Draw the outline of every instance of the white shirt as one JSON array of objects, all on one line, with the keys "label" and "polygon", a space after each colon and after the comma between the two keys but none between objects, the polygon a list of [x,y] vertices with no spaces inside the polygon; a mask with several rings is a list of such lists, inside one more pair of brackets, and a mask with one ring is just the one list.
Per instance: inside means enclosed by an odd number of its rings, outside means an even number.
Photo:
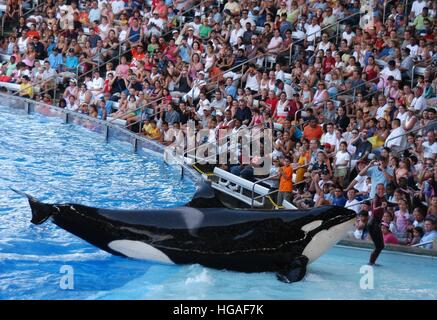
[{"label": "white shirt", "polygon": [[426,5],[426,1],[417,1],[417,0],[413,2],[411,11],[414,13],[414,17],[416,17],[421,14],[423,9]]},{"label": "white shirt", "polygon": [[325,52],[331,47],[331,43],[329,41],[325,44],[322,42],[319,43],[317,47],[317,50],[323,50]]},{"label": "white shirt", "polygon": [[362,176],[358,175],[353,179],[357,182],[354,187],[354,188],[360,192],[366,192],[370,189],[368,189],[368,185],[366,181],[368,177],[369,176]]},{"label": "white shirt", "polygon": [[381,119],[382,118],[383,118],[385,111],[389,106],[387,102],[384,106],[380,107],[378,107],[376,114],[376,116],[375,114],[377,120]]},{"label": "white shirt", "polygon": [[235,29],[231,31],[230,37],[229,41],[232,46],[236,45],[239,37],[243,37],[244,31],[244,29],[242,28],[238,29],[240,30]]},{"label": "white shirt", "polygon": [[420,111],[424,110],[427,106],[427,104],[426,99],[422,96],[418,97],[414,97],[411,103],[411,106],[414,107],[415,110]]},{"label": "white shirt", "polygon": [[292,34],[292,38],[295,39],[301,40],[302,39],[305,37],[305,33],[303,31],[299,30],[295,31],[293,31]]},{"label": "white shirt", "polygon": [[19,48],[19,51],[22,55],[25,52],[29,38],[23,39],[23,37],[19,37],[17,43],[17,44]]},{"label": "white shirt", "polygon": [[[156,19],[152,17],[149,21],[148,27],[149,25],[150,27],[150,29],[149,30],[152,35],[155,35],[160,36],[163,30],[164,26],[163,20],[160,18],[158,18]],[[153,27],[152,25],[153,23]]]},{"label": "white shirt", "polygon": [[401,81],[402,79],[400,70],[396,68],[394,70],[390,70],[388,66],[381,71],[381,73],[384,77],[385,81],[389,76],[393,76],[395,80]]},{"label": "white shirt", "polygon": [[400,112],[398,113],[396,118],[400,120],[401,122],[402,125],[405,121],[408,115],[408,113],[407,112],[401,113]]},{"label": "white shirt", "polygon": [[164,141],[169,142],[173,141],[173,139],[175,136],[175,135],[174,131],[170,128],[166,131],[163,130]]},{"label": "white shirt", "polygon": [[424,158],[434,158],[437,153],[437,142],[434,142],[431,146],[428,140],[422,144],[422,145],[424,152]]},{"label": "white shirt", "polygon": [[393,146],[402,147],[404,146],[405,136],[400,136],[405,133],[404,129],[401,127],[399,127],[395,129],[391,131],[391,132],[387,138],[385,144],[386,147],[392,148]]},{"label": "white shirt", "polygon": [[256,73],[252,76],[249,74],[248,74],[245,88],[248,88],[254,91],[258,91],[259,89],[259,84],[258,82]]},{"label": "white shirt", "polygon": [[347,208],[354,211],[358,214],[360,211],[360,207],[361,207],[359,203],[360,202],[355,199],[354,199],[351,201],[347,200],[345,206]]},{"label": "white shirt", "polygon": [[116,0],[112,2],[111,6],[114,14],[117,15],[123,10],[125,6],[125,2],[122,0]]},{"label": "white shirt", "polygon": [[92,83],[92,90],[97,90],[102,89],[104,85],[104,81],[103,78],[99,77],[100,78],[93,78]]},{"label": "white shirt", "polygon": [[409,50],[410,48],[410,56],[414,58],[415,57],[417,56],[417,52],[419,47],[417,44],[413,46],[413,45],[410,44],[406,46]]},{"label": "white shirt", "polygon": [[348,152],[338,151],[336,154],[336,158],[335,165],[338,166],[345,167],[348,165],[344,165],[344,163],[345,161],[349,163],[350,161],[350,155]]},{"label": "white shirt", "polygon": [[70,104],[70,102],[68,101],[66,101],[66,108],[67,110],[76,111],[78,110],[79,106],[75,100],[74,104]]},{"label": "white shirt", "polygon": [[327,143],[331,145],[332,146],[336,146],[337,142],[337,140],[335,132],[334,132],[331,134],[328,132],[324,134],[321,139],[321,143],[322,145]]},{"label": "white shirt", "polygon": [[247,23],[250,23],[253,27],[255,24],[255,22],[249,17],[245,19],[241,18],[240,20],[240,24],[245,31],[247,31],[246,26]]},{"label": "white shirt", "polygon": [[124,42],[126,40],[127,36],[127,30],[122,30],[119,34],[118,38],[119,42]]},{"label": "white shirt", "polygon": [[42,73],[42,75],[45,81],[46,80],[50,79],[56,76],[57,74],[57,73],[54,69],[50,68],[46,70]]},{"label": "white shirt", "polygon": [[284,72],[281,70],[279,71],[275,71],[275,78],[276,80],[280,80],[284,82],[285,76]]},{"label": "white shirt", "polygon": [[280,37],[272,37],[272,38],[269,43],[267,47],[267,49],[270,49],[279,50],[280,46],[283,41],[282,37],[278,36]]},{"label": "white shirt", "polygon": [[212,101],[211,106],[212,107],[223,112],[226,106],[226,102],[225,99],[222,98],[220,101],[216,99]]},{"label": "white shirt", "polygon": [[310,41],[314,41],[316,38],[321,36],[321,30],[320,26],[316,24],[316,25],[313,26],[312,24],[310,25],[308,25],[306,29],[307,40],[310,42]]},{"label": "white shirt", "polygon": [[355,33],[353,32],[352,32],[348,34],[345,30],[342,34],[342,39],[348,40],[347,41],[348,46],[350,46],[352,42],[353,37],[355,37]]}]

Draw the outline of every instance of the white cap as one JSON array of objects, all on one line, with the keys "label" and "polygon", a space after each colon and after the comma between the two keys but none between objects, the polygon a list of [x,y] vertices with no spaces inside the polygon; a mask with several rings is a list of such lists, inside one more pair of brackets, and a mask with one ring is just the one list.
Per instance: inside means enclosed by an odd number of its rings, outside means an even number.
[{"label": "white cap", "polygon": [[314,46],[311,45],[309,46],[304,50],[307,51],[314,51],[314,49],[315,51]]}]

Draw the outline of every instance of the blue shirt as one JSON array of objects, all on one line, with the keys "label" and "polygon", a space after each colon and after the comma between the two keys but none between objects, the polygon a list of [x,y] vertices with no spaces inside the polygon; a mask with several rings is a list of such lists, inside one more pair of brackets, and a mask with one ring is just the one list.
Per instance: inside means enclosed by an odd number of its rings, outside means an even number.
[{"label": "blue shirt", "polygon": [[100,9],[96,8],[98,9],[91,9],[89,12],[89,19],[90,23],[91,23],[97,20],[98,21],[100,21],[101,16],[101,12]]},{"label": "blue shirt", "polygon": [[47,54],[50,55],[51,55],[53,50],[56,46],[56,45],[55,43],[51,43],[47,48]]},{"label": "blue shirt", "polygon": [[237,95],[237,88],[235,86],[231,85],[232,86],[228,86],[225,88],[225,92],[229,95],[232,96],[233,99],[235,99]]},{"label": "blue shirt", "polygon": [[[371,191],[370,196],[372,199],[375,195],[376,191],[376,186],[381,183],[386,187],[389,181],[388,180],[384,174],[379,168],[378,166],[374,166],[369,169],[368,168],[367,174],[371,179]],[[393,176],[393,169],[389,168],[384,169],[389,175]]]},{"label": "blue shirt", "polygon": [[[421,239],[420,244],[437,239],[437,231],[435,230],[433,230],[433,231],[425,233]],[[433,244],[432,243],[422,246],[421,247],[428,249],[433,249]]]},{"label": "blue shirt", "polygon": [[332,201],[332,203],[333,205],[342,206],[342,207],[346,205],[347,199],[343,196],[339,197],[341,198],[334,197]]},{"label": "blue shirt", "polygon": [[74,56],[67,55],[65,63],[66,67],[70,69],[74,69],[78,66],[79,62],[79,58],[78,57],[73,55]]},{"label": "blue shirt", "polygon": [[55,70],[59,67],[57,66],[63,65],[63,58],[62,54],[58,53],[55,56],[55,53],[52,53],[48,58],[48,60],[50,64],[51,68],[55,69]]},{"label": "blue shirt", "polygon": [[111,112],[112,110],[113,101],[109,100],[107,101],[106,102],[105,106],[108,116]]},{"label": "blue shirt", "polygon": [[191,59],[190,58],[189,49],[187,45],[187,47],[181,46],[179,48],[179,55],[185,63],[189,63]]}]

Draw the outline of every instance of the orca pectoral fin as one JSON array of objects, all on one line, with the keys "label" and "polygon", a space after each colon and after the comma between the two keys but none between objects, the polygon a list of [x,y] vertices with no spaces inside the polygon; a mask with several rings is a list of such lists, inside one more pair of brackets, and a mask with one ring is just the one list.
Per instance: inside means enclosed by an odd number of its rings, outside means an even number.
[{"label": "orca pectoral fin", "polygon": [[306,273],[306,268],[309,260],[306,256],[302,255],[302,256],[297,257],[288,265],[283,268],[283,270],[277,272],[277,279],[283,282],[288,283],[297,282],[303,279]]}]

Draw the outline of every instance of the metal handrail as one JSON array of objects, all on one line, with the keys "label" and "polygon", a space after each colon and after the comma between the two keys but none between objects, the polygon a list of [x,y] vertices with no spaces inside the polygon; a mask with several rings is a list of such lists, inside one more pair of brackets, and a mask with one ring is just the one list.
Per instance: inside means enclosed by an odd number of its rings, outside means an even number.
[{"label": "metal handrail", "polygon": [[[215,142],[215,146],[219,145],[219,142],[226,140],[234,135],[232,134],[234,133],[230,133],[223,137],[222,137]],[[185,154],[192,153],[190,152],[195,151],[200,147],[204,145],[202,144],[200,145],[198,145],[198,146],[188,150],[184,151]],[[212,157],[217,155],[213,155],[202,159],[205,160],[206,160]],[[256,126],[251,126],[251,127],[244,128],[248,130],[249,130],[255,127]],[[196,162],[192,164],[196,164],[199,162]]]},{"label": "metal handrail", "polygon": [[[269,180],[273,178],[277,177],[277,175],[275,176],[269,176],[260,180],[257,180],[257,181],[253,183],[251,193],[252,191],[251,202],[251,207],[252,209],[254,204],[255,198],[254,196],[255,192],[255,186],[264,181]],[[266,194],[268,195],[263,195],[260,197],[265,197],[270,194]],[[276,190],[275,191],[276,193]]]},{"label": "metal handrail", "polygon": [[[48,89],[43,91],[39,91],[38,94],[39,95],[41,95],[45,93],[50,91],[51,90],[55,90],[55,93],[57,88],[56,82],[56,78],[60,75],[56,72],[56,75],[53,77],[55,82],[55,88],[51,89]],[[38,86],[50,80],[50,78],[46,79],[43,79],[37,82],[32,83],[32,87]],[[17,96],[17,93],[19,96],[19,91],[12,93],[12,96]]]},{"label": "metal handrail", "polygon": [[[146,103],[147,104],[138,107],[134,110],[128,111],[125,113],[110,120],[110,122],[112,122],[118,119],[120,119],[128,114],[133,112],[137,112],[139,110],[143,108],[145,108],[150,105],[154,103],[162,100],[167,97],[161,97],[157,99],[156,99]],[[134,123],[130,124],[133,125]],[[155,116],[157,114],[156,112]],[[136,121],[135,123],[137,123]]]},{"label": "metal handrail", "polygon": [[389,4],[395,0],[385,0],[383,4],[383,24],[385,24],[386,20],[386,19],[388,15],[386,15],[386,11],[388,4]]},{"label": "metal handrail", "polygon": [[[202,5],[202,1],[200,1],[200,2],[194,5],[182,12],[177,14],[176,16],[182,17],[184,15],[189,12],[190,12],[199,7]],[[178,26],[170,29],[163,35],[161,36],[165,38],[167,36],[171,34],[174,30],[179,28],[180,31],[182,29],[180,28],[182,24],[181,24],[179,20]],[[184,21],[185,24],[188,22]]]},{"label": "metal handrail", "polygon": [[[260,58],[260,56],[256,56],[258,57],[255,57],[245,61],[238,65],[226,70],[226,72],[229,72],[235,69],[237,69],[252,61],[253,60]],[[166,97],[162,97],[158,99],[147,104],[146,103],[146,107],[148,105],[152,103],[154,103],[164,99]],[[217,87],[206,92],[206,94],[208,94],[216,90],[217,90]],[[130,111],[120,116],[120,118],[132,112],[133,111]],[[145,106],[142,106],[135,109],[135,112],[139,110],[140,108],[145,107]],[[131,124],[132,125],[142,121],[142,119]],[[158,112],[153,115],[160,113]],[[209,80],[212,81],[212,79]],[[113,120],[115,120],[114,118]]]},{"label": "metal handrail", "polygon": [[423,65],[427,62],[423,61],[421,61],[413,65],[412,69],[411,70],[411,88],[415,87],[414,86],[415,71],[417,67],[423,67]]},{"label": "metal handrail", "polygon": [[[35,4],[32,0],[32,8],[26,12],[25,12],[21,15],[25,17],[32,12],[37,8],[41,7],[44,3],[43,2],[35,6]],[[2,17],[1,26],[2,30],[1,31],[1,35],[4,36],[4,26],[6,19],[6,14],[4,14]],[[5,13],[8,11],[8,3],[6,3],[6,11]]]},{"label": "metal handrail", "polygon": [[[410,130],[405,132],[401,134],[390,138],[385,141],[384,145],[386,145],[387,142],[395,139],[401,137],[405,136],[411,133],[417,132],[424,129],[436,124],[437,124],[437,120],[434,120],[432,121],[426,125],[422,127]],[[406,150],[409,148],[405,149]]]},{"label": "metal handrail", "polygon": [[[117,56],[112,57],[108,60],[103,63],[106,64],[117,59],[120,59],[122,55],[126,53],[127,51],[122,52],[122,48],[128,41],[129,43],[129,38],[126,39],[119,43],[119,52]],[[96,67],[94,67],[90,70],[80,75],[77,79],[78,81],[85,76],[97,70],[102,66],[99,62]],[[198,7],[201,3],[200,3],[182,12],[181,15],[182,15]],[[163,35],[164,38],[166,36],[176,29],[177,28],[173,28]],[[101,53],[98,53],[92,57],[87,58],[92,60],[95,57]]]},{"label": "metal handrail", "polygon": [[[333,27],[333,25],[329,25],[322,28],[318,31],[312,33],[308,35],[305,34],[305,37],[296,41],[291,43],[290,45],[289,62],[291,65],[292,53],[292,49],[293,45],[296,45],[301,42],[304,42],[308,37],[316,35],[317,33],[321,33],[320,34],[324,31]],[[336,22],[336,28],[338,28],[338,22]],[[314,41],[315,43],[315,40]]]},{"label": "metal handrail", "polygon": [[433,244],[435,242],[433,241],[426,241],[426,242],[413,245],[410,246],[413,247],[421,247],[429,244]]},{"label": "metal handrail", "polygon": [[[336,97],[343,95],[343,94],[352,90],[353,90],[354,93],[353,98],[353,102],[351,103],[354,103],[355,92],[357,88],[364,86],[369,83],[375,82],[373,81],[376,79],[371,79],[373,80],[368,80],[362,83],[353,87],[340,92],[336,94],[335,95],[334,97],[330,97],[330,98],[324,101],[325,104],[328,101],[334,101]],[[318,102],[314,103],[314,102],[310,105],[296,111],[295,116],[295,121],[297,121],[297,118],[298,112],[302,112],[314,107],[317,104],[323,103],[323,101],[322,102]],[[349,105],[350,104],[345,104],[344,107],[347,105]]]},{"label": "metal handrail", "polygon": [[[256,56],[245,61],[241,63],[226,70],[225,73],[227,73],[244,66],[250,62],[251,62],[254,60],[261,59],[259,58],[265,57],[270,55],[271,54],[264,53],[263,54]],[[215,88],[207,91],[206,94],[207,95],[216,90],[218,89],[216,88]],[[211,78],[210,81],[213,81],[214,78]],[[243,73],[240,75],[242,76],[245,74]],[[241,80],[241,78],[238,79]],[[217,77],[218,79],[218,76]]]},{"label": "metal handrail", "polygon": [[355,13],[354,13],[347,17],[341,19],[337,21],[336,36],[336,44],[338,41],[338,36],[339,26],[341,23],[342,22],[347,20],[357,15],[365,15],[365,13],[360,11]]},{"label": "metal handrail", "polygon": [[[129,124],[128,127],[130,126],[131,127],[135,125],[144,121],[144,118],[143,120],[142,115],[140,115],[140,119],[134,122]],[[149,116],[153,118],[153,117],[161,113],[161,111],[159,111],[154,113],[150,115]],[[142,130],[141,125],[139,126],[139,130],[138,134],[140,134]],[[143,106],[139,108],[143,108],[146,109],[146,107],[145,106]]]}]

